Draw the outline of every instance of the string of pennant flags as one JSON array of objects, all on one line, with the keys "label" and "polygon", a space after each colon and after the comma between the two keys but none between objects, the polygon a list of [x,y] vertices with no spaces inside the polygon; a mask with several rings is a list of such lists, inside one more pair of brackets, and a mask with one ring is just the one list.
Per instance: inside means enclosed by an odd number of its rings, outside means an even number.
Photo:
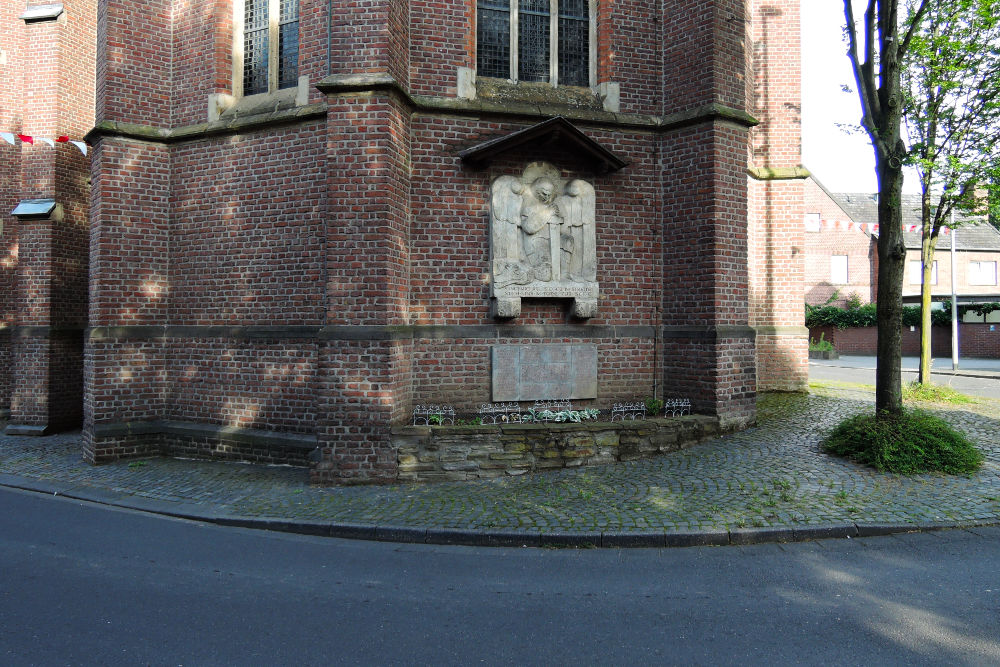
[{"label": "string of pennant flags", "polygon": [[0,138],[11,145],[15,145],[17,140],[25,143],[34,145],[36,141],[46,144],[53,148],[58,143],[66,143],[75,146],[85,157],[88,153],[87,144],[83,141],[71,139],[69,136],[63,135],[55,137],[46,137],[12,133],[10,132],[0,132]]},{"label": "string of pennant flags", "polygon": [[[866,231],[873,234],[878,234],[880,225],[877,223],[861,223],[852,221],[832,220],[810,220],[806,219],[806,225],[807,231],[823,231],[824,229],[830,231]],[[915,232],[920,231],[921,226],[917,224],[902,224],[901,227],[903,232]],[[945,235],[951,234],[949,227],[941,227],[941,233]]]}]

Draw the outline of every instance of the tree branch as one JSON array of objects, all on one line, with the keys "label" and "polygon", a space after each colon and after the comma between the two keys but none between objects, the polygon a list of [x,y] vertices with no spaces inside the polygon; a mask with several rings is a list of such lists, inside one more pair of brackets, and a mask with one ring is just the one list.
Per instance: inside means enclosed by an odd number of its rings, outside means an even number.
[{"label": "tree branch", "polygon": [[869,10],[866,14],[866,26],[865,30],[866,40],[865,48],[866,60],[863,65],[859,60],[858,53],[858,38],[854,13],[851,0],[844,0],[846,26],[849,44],[848,53],[856,83],[862,108],[861,123],[881,156],[888,155],[885,144],[877,132],[876,119],[878,115],[878,101],[874,86],[874,78],[872,66],[873,29],[870,25],[871,12],[876,0],[869,0]]},{"label": "tree branch", "polygon": [[921,3],[916,12],[913,16],[905,36],[898,47],[898,52],[900,59],[904,56],[908,50],[911,41],[922,20],[924,14],[930,4],[930,0],[921,0]]}]

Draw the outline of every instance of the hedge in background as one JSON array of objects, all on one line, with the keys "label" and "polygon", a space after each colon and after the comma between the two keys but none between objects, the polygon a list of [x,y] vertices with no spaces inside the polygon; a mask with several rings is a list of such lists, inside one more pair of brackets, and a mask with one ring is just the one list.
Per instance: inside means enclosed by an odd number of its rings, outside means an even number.
[{"label": "hedge in background", "polygon": [[[876,305],[874,303],[861,305],[849,303],[845,308],[830,305],[814,306],[806,305],[806,326],[810,328],[825,326],[831,326],[839,329],[859,327],[877,327]],[[985,303],[987,304],[959,305],[960,320],[968,311],[983,316],[1000,308],[1000,303]],[[902,322],[904,326],[921,326],[920,306],[903,306]],[[948,325],[951,321],[951,308],[950,301],[945,301],[945,309],[932,311],[932,325]]]}]

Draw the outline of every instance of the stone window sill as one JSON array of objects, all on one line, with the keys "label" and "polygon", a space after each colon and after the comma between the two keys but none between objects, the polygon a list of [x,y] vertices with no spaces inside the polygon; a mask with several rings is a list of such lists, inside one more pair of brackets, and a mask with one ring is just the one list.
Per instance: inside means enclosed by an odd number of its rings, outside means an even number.
[{"label": "stone window sill", "polygon": [[502,103],[514,103],[538,105],[557,105],[583,109],[617,111],[618,103],[617,84],[600,84],[597,90],[581,86],[553,86],[546,82],[515,82],[505,79],[482,77],[475,77],[475,98],[483,100]]},{"label": "stone window sill", "polygon": [[296,87],[283,89],[274,92],[251,95],[237,98],[231,95],[217,93],[209,96],[208,111],[208,122],[274,113],[307,105],[308,101],[309,82],[307,76],[300,76]]}]

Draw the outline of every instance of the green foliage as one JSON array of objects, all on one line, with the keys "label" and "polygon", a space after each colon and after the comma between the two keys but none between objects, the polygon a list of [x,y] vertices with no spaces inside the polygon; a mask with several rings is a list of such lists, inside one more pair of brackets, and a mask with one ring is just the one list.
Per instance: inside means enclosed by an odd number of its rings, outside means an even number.
[{"label": "green foliage", "polygon": [[814,338],[810,338],[809,343],[809,351],[816,351],[825,352],[834,350],[834,346],[830,342],[825,340],[825,333],[821,333],[820,339],[818,341]]},{"label": "green foliage", "polygon": [[902,386],[903,401],[913,401],[937,403],[962,404],[971,404],[976,403],[975,399],[959,392],[947,385],[931,384],[925,384],[915,381]]},{"label": "green foliage", "polygon": [[648,397],[643,400],[647,411],[647,415],[654,417],[659,415],[664,405],[662,400],[652,397]]},{"label": "green foliage", "polygon": [[[990,303],[977,304],[964,307],[967,312],[972,312],[981,317],[984,317],[992,312],[1000,310],[1000,303],[994,302]],[[959,309],[961,313],[963,308],[961,305]]]},{"label": "green foliage", "polygon": [[825,452],[848,458],[860,464],[871,466],[882,472],[909,474],[937,471],[952,474],[972,474],[982,465],[983,456],[971,441],[939,418],[921,410],[904,410],[899,416],[888,413],[858,415],[839,424],[823,442]]},{"label": "green foliage", "polygon": [[988,206],[974,196],[977,188],[984,188],[994,204],[1000,182],[1000,135],[996,131],[1000,116],[1000,0],[933,0],[920,15],[916,14],[917,3],[909,2],[906,22],[914,24],[913,36],[902,62],[901,93],[905,123],[911,143],[906,160],[916,168],[922,191],[928,194],[928,205],[923,212],[923,224],[935,234],[944,225],[949,225],[951,212],[979,215],[988,214]]},{"label": "green foliage", "polygon": [[856,327],[875,327],[877,322],[876,304],[866,304],[851,308],[842,308],[832,305],[812,306],[806,305],[806,327],[832,326],[840,329]]},{"label": "green foliage", "polygon": [[[921,310],[920,306],[903,306],[902,322],[904,326],[921,326]],[[931,319],[932,325],[948,325],[951,321],[951,309],[950,300],[945,300],[943,309],[935,310],[931,310]],[[963,316],[963,306],[959,306],[959,316]]]},{"label": "green foliage", "polygon": [[[877,327],[876,304],[866,304],[855,307],[842,308],[830,305],[816,306],[806,306],[805,322],[807,327],[831,326],[840,329],[859,327]],[[958,309],[960,321],[968,311],[983,316],[1000,309],[1000,303],[960,305]],[[921,306],[904,306],[902,310],[902,326],[921,327]],[[944,309],[932,310],[931,317],[932,325],[944,326],[951,324],[951,300],[944,300]]]},{"label": "green foliage", "polygon": [[522,417],[522,421],[526,423],[550,421],[555,422],[578,422],[597,419],[600,413],[599,409],[565,410],[559,411],[543,410],[537,411],[532,408]]}]

